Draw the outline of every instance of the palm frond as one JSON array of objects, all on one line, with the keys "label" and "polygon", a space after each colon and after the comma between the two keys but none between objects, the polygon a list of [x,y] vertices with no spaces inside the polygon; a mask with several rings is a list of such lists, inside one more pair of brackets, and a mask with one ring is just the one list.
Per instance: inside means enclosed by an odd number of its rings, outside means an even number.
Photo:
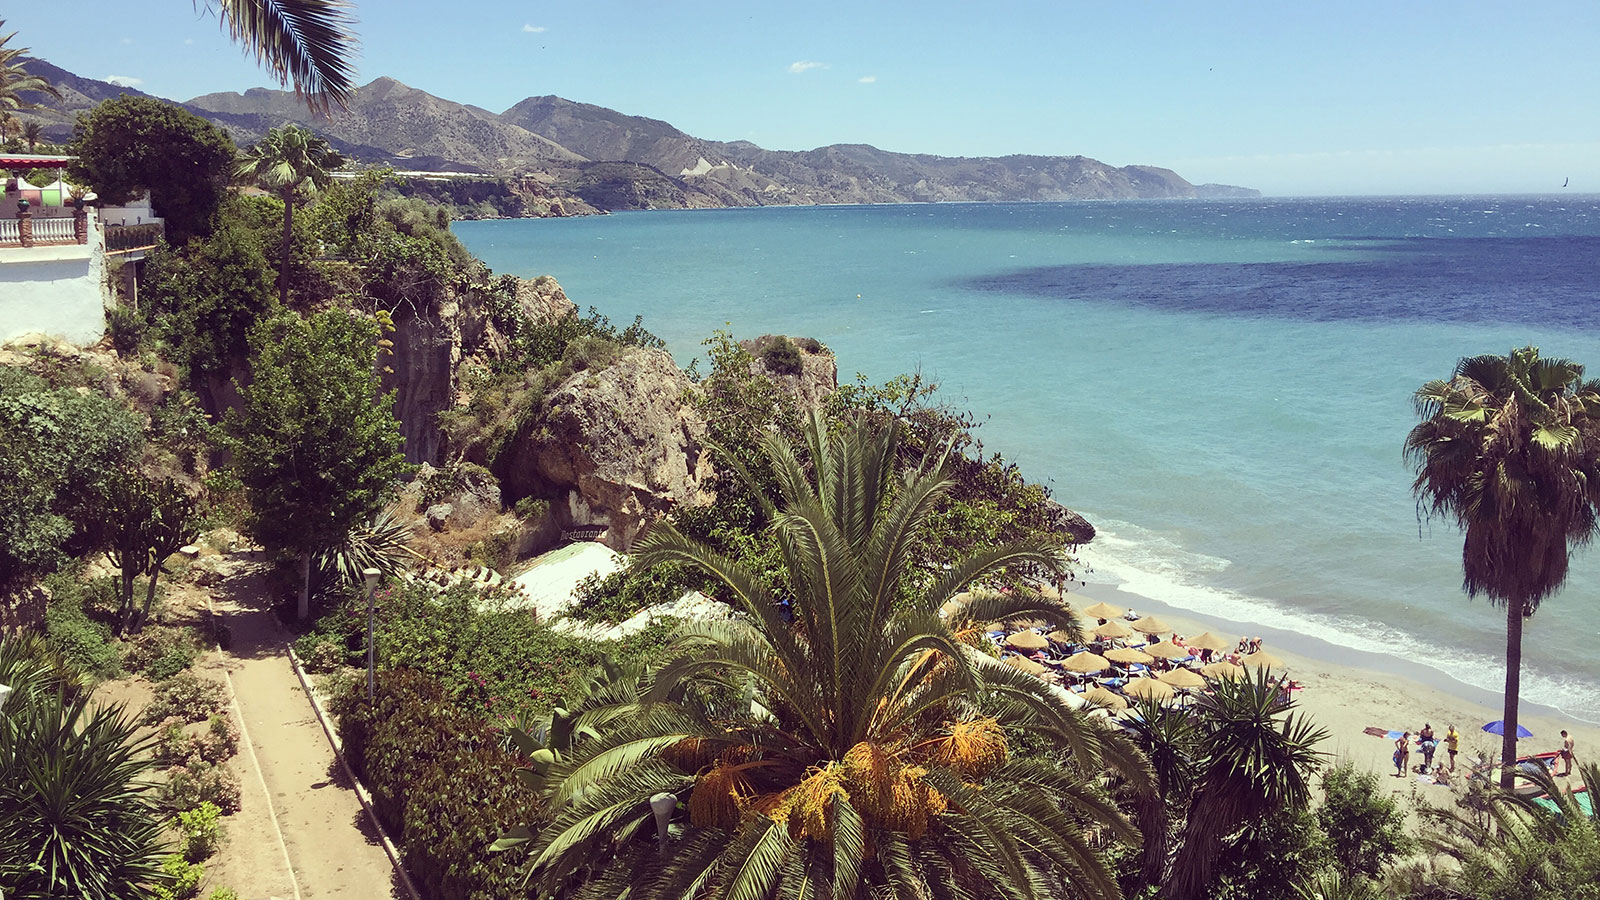
[{"label": "palm frond", "polygon": [[280,83],[288,85],[315,110],[327,113],[333,105],[345,107],[354,89],[356,38],[352,29],[355,22],[351,5],[345,0],[206,0],[208,5],[214,3],[232,38],[269,70]]}]

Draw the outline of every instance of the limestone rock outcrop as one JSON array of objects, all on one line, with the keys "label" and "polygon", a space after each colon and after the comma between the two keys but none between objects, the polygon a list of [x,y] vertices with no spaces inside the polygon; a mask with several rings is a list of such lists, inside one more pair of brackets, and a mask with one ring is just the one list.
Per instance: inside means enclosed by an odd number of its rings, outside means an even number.
[{"label": "limestone rock outcrop", "polygon": [[626,550],[647,523],[673,507],[707,505],[715,498],[703,488],[713,473],[703,446],[707,426],[687,400],[696,388],[665,351],[630,347],[608,367],[574,374],[546,395],[539,421],[497,460],[496,471],[509,495],[548,498],[563,528],[604,527],[601,539],[614,549]]},{"label": "limestone rock outcrop", "polygon": [[1052,529],[1058,533],[1071,535],[1070,544],[1077,545],[1089,544],[1094,538],[1097,529],[1082,515],[1053,500],[1046,500],[1045,505],[1050,512]]},{"label": "limestone rock outcrop", "polygon": [[[384,373],[384,389],[396,391],[395,415],[400,421],[408,462],[441,463],[445,438],[438,425],[437,414],[453,407],[462,388],[463,362],[474,355],[496,358],[506,349],[506,338],[493,326],[486,303],[450,296],[432,313],[420,313],[407,305],[394,313],[393,353],[383,363],[394,371]],[[533,321],[545,323],[576,309],[555,280],[544,275],[537,279],[517,279],[516,301]]]},{"label": "limestone rock outcrop", "polygon": [[[802,409],[819,408],[837,388],[837,362],[834,354],[818,341],[811,338],[776,335],[763,335],[757,338],[740,342],[740,346],[754,357],[750,367],[751,373],[768,378],[779,388],[797,400]],[[786,352],[774,353],[773,348],[781,346],[784,341],[797,352],[794,358],[786,358]]]}]

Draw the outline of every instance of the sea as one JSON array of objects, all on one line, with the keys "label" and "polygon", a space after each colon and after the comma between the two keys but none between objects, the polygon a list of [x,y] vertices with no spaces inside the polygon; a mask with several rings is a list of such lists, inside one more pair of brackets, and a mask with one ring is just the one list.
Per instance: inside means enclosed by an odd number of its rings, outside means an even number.
[{"label": "sea", "polygon": [[[716,328],[743,338],[769,333],[813,336],[836,352],[842,378],[878,382],[912,371],[939,382],[943,397],[977,413],[985,450],[1002,454],[1095,524],[1100,534],[1080,555],[1080,578],[1115,585],[1193,613],[1313,635],[1332,645],[1408,659],[1472,687],[1498,692],[1503,683],[1504,613],[1461,592],[1461,535],[1449,522],[1420,518],[1402,443],[1416,419],[1412,393],[1427,380],[1449,377],[1458,358],[1529,345],[1600,368],[1600,195],[899,205],[632,212],[586,218],[460,222],[454,228],[467,247],[500,273],[554,275],[579,307],[594,306],[621,326],[639,314],[684,365]],[[1567,584],[1526,624],[1522,697],[1584,721],[1600,722],[1600,550],[1578,551]]]}]

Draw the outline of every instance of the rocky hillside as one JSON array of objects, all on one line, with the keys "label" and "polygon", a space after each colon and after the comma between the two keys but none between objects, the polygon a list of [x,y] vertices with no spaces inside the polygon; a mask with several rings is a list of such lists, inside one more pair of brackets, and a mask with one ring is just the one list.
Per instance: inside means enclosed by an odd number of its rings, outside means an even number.
[{"label": "rocky hillside", "polygon": [[[807,151],[768,150],[745,141],[717,142],[694,137],[665,122],[552,96],[530,97],[500,113],[444,99],[381,77],[357,90],[348,107],[327,118],[313,116],[290,92],[266,89],[206,94],[183,105],[225,126],[241,144],[254,140],[271,127],[294,121],[314,128],[340,150],[363,162],[388,163],[403,169],[521,176],[547,184],[552,194],[575,196],[602,210],[798,204],[964,201],[1050,201],[1084,199],[1148,199],[1258,196],[1254,190],[1224,185],[1195,186],[1170,169],[1139,165],[1116,167],[1083,156],[1010,156],[995,158],[958,158],[888,152],[865,144],[832,145]],[[130,89],[79,77],[36,59],[29,67],[70,91],[67,102],[35,115],[60,128],[77,111]]]}]

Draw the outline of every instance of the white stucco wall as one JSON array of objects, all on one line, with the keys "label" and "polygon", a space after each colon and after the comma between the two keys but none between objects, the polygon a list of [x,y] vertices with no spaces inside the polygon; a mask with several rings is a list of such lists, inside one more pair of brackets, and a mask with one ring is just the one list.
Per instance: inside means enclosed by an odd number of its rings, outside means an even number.
[{"label": "white stucco wall", "polygon": [[0,248],[0,344],[31,333],[39,333],[60,337],[80,347],[98,343],[105,331],[104,275],[105,261],[104,244],[100,229],[92,224],[90,244],[26,248]]}]

